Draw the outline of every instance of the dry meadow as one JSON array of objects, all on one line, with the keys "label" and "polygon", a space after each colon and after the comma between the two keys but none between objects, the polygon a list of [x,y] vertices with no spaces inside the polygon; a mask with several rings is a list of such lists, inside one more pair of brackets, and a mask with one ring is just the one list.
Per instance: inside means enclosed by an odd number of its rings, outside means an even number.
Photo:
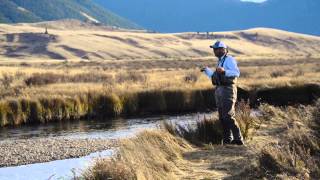
[{"label": "dry meadow", "polygon": [[[123,30],[91,25],[84,25],[72,20],[26,24],[0,25],[0,98],[1,125],[14,125],[30,122],[44,122],[65,119],[77,119],[89,114],[95,116],[103,111],[98,104],[104,104],[103,108],[109,109],[105,115],[133,114],[141,112],[162,113],[168,111],[188,111],[205,110],[213,103],[198,104],[213,95],[209,92],[212,88],[210,80],[200,72],[200,67],[208,66],[214,68],[217,63],[212,51],[208,46],[216,39],[222,40],[229,45],[230,54],[237,59],[241,72],[238,87],[247,91],[284,87],[302,86],[306,84],[319,84],[320,78],[320,49],[320,37],[282,31],[273,29],[259,28],[242,31],[224,32],[192,32],[169,34],[164,34],[151,32]],[[44,27],[48,27],[48,34],[44,34]],[[38,118],[31,120],[30,117],[36,114]],[[176,108],[174,102],[180,102],[180,106]],[[141,107],[146,108],[140,111]]]}]

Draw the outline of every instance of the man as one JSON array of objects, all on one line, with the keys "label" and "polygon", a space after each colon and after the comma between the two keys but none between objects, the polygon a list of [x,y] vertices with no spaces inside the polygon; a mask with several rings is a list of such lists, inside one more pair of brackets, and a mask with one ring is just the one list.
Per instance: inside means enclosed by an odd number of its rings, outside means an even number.
[{"label": "man", "polygon": [[213,49],[214,53],[218,60],[217,66],[215,71],[214,71],[207,67],[200,69],[212,80],[212,84],[216,86],[215,95],[216,104],[218,109],[219,119],[223,127],[223,143],[227,144],[244,145],[240,129],[237,122],[235,118],[235,105],[237,97],[237,89],[236,85],[237,79],[240,75],[240,72],[237,63],[233,57],[228,55],[228,48],[222,41],[218,41],[209,47]]}]

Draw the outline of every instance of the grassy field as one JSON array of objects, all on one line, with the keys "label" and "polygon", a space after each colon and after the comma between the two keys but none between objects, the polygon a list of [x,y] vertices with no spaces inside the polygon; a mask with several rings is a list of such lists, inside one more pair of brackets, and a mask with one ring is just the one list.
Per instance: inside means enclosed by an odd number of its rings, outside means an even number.
[{"label": "grassy field", "polygon": [[[232,32],[186,33],[166,34],[121,30],[89,25],[79,27],[72,21],[62,21],[60,22],[48,22],[33,24],[0,25],[0,120],[1,126],[78,119],[90,116],[95,117],[106,118],[121,115],[139,115],[151,113],[164,113],[194,111],[203,111],[214,108],[214,102],[211,82],[205,75],[200,73],[199,68],[205,66],[215,67],[216,62],[211,49],[207,47],[216,39],[224,40],[229,46],[231,55],[235,56],[238,61],[241,72],[238,87],[244,91],[244,97],[255,101],[260,97],[258,92],[268,89],[286,87],[302,87],[308,84],[320,84],[320,53],[319,49],[320,37],[293,33],[278,30],[261,28]],[[317,88],[310,91],[307,87],[301,95],[311,99],[316,95]],[[43,34],[45,26],[49,27],[49,34]],[[297,95],[292,91],[284,96],[292,96]]]},{"label": "grassy field", "polygon": [[[0,24],[0,59],[5,60],[24,60],[24,61],[49,59],[66,60],[139,60],[143,59],[147,60],[176,59],[193,59],[206,57],[210,57],[212,52],[208,47],[213,41],[218,39],[224,41],[229,47],[230,52],[239,59],[259,59],[263,58],[272,59],[277,59],[318,58],[320,57],[320,49],[319,51],[320,39],[318,36],[313,36],[294,33],[273,29],[263,28],[259,28],[240,31],[220,32],[191,32],[167,34],[112,29],[101,26],[88,25],[81,25],[72,21],[58,21],[56,22],[47,22],[32,24],[18,24],[10,25]],[[44,34],[46,26],[48,29],[48,34]]]},{"label": "grassy field", "polygon": [[[152,113],[164,113],[194,111],[203,111],[214,108],[213,88],[209,79],[199,71],[199,67],[206,65],[214,67],[215,59],[202,60],[140,61],[120,61],[68,62],[0,62],[0,69],[1,97],[0,106],[0,113],[1,125],[16,125],[34,122],[34,123],[84,118],[88,116],[104,118],[113,117],[119,115],[134,115]],[[295,60],[263,60],[239,61],[241,76],[238,83],[239,87],[247,91],[258,91],[280,87],[300,87],[306,84],[319,84],[320,78],[319,59],[299,59]],[[287,94],[287,96],[298,96],[298,94]],[[308,97],[312,92],[305,92]]]}]

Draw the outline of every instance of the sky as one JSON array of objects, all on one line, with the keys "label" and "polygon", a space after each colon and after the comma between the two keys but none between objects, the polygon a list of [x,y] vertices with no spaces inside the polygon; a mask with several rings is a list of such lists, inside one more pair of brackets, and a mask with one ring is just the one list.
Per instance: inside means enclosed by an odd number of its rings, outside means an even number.
[{"label": "sky", "polygon": [[253,2],[260,3],[265,1],[267,0],[240,0],[242,1],[249,2]]}]

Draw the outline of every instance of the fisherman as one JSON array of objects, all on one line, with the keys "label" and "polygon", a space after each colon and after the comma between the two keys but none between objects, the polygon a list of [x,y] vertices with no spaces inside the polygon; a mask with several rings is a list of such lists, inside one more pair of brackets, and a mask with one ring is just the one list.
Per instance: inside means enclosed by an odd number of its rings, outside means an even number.
[{"label": "fisherman", "polygon": [[237,78],[241,75],[236,61],[232,56],[228,55],[228,48],[222,41],[218,41],[209,47],[213,49],[215,55],[218,59],[218,62],[215,71],[206,66],[200,70],[205,73],[212,80],[212,84],[216,86],[215,95],[216,104],[218,109],[219,119],[221,122],[223,129],[223,144],[227,144],[244,145],[243,140],[239,126],[235,118],[235,105],[237,98],[237,86],[236,88]]}]

